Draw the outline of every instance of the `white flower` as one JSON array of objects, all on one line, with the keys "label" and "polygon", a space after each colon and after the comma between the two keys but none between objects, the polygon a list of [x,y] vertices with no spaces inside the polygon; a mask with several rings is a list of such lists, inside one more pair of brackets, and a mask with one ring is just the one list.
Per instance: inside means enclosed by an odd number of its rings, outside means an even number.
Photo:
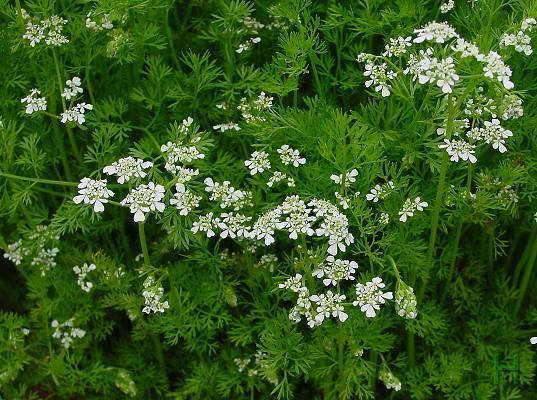
[{"label": "white flower", "polygon": [[421,65],[423,66],[418,75],[418,81],[422,84],[429,82],[432,84],[436,83],[437,86],[441,88],[443,93],[451,93],[455,84],[459,80],[459,76],[456,74],[454,62],[451,56],[439,61],[436,57],[431,57],[427,59],[423,59],[424,63]]},{"label": "white flower", "polygon": [[306,160],[305,158],[301,157],[299,151],[293,149],[288,146],[290,145],[284,144],[276,151],[280,154],[280,158],[283,164],[286,165],[292,164],[294,167],[298,167],[301,165],[305,164]]},{"label": "white flower", "polygon": [[461,57],[465,58],[466,57],[473,57],[480,61],[485,57],[480,53],[479,49],[475,43],[469,42],[462,38],[457,38],[456,43],[451,46],[453,51],[460,53]]},{"label": "white flower", "polygon": [[107,180],[94,180],[86,177],[82,178],[78,186],[79,192],[78,190],[79,195],[75,196],[72,200],[77,204],[83,203],[93,205],[94,212],[100,212],[104,211],[104,203],[107,203],[109,198],[115,194],[107,188]]},{"label": "white flower", "polygon": [[534,18],[527,18],[523,20],[521,24],[521,30],[524,31],[529,30],[529,31],[533,30],[533,29],[537,23],[536,19]]},{"label": "white flower", "polygon": [[324,278],[322,283],[326,286],[332,285],[336,286],[340,280],[354,280],[354,274],[359,265],[354,261],[335,259],[333,255],[326,258],[326,263],[321,264],[317,269],[312,272],[312,275],[318,278]]},{"label": "white flower", "polygon": [[26,27],[26,31],[23,35],[22,38],[28,40],[31,47],[35,47],[35,45],[41,43],[42,39],[47,45],[54,46],[62,46],[60,45],[70,42],[65,36],[61,35],[63,28],[68,21],[58,16],[54,15],[49,18],[43,20],[38,24],[34,24],[31,22],[27,22]]},{"label": "white flower", "polygon": [[228,122],[230,123],[224,123],[213,126],[213,129],[217,131],[224,132],[231,130],[239,131],[241,129],[239,125],[237,123],[233,122]]},{"label": "white flower", "polygon": [[408,37],[404,37],[390,38],[389,43],[385,45],[385,50],[381,55],[389,57],[394,56],[400,56],[403,54],[407,53],[407,47],[412,47],[412,39],[409,35]]},{"label": "white flower", "polygon": [[500,42],[500,47],[505,48],[510,46],[514,46],[516,52],[523,53],[528,56],[532,54],[533,52],[531,45],[531,39],[524,31],[520,31],[515,34],[505,34],[501,37]]},{"label": "white flower", "polygon": [[365,72],[362,74],[370,79],[365,81],[365,86],[369,88],[371,86],[384,97],[390,96],[391,85],[387,82],[396,78],[397,73],[391,70],[388,71],[388,67],[387,63],[376,64],[372,61],[368,61],[365,65]]},{"label": "white flower", "polygon": [[77,283],[81,288],[83,291],[88,292],[92,289],[94,283],[90,282],[86,282],[85,279],[88,273],[96,269],[96,265],[92,264],[88,265],[89,264],[84,263],[82,267],[77,266],[73,267],[73,271],[77,276]]},{"label": "white flower", "polygon": [[87,18],[86,19],[85,24],[88,29],[91,29],[96,31],[109,30],[113,29],[114,26],[110,20],[110,15],[108,14],[103,14],[100,18],[100,23],[97,22],[91,19],[91,12],[87,14]]},{"label": "white flower", "polygon": [[380,277],[376,277],[364,285],[360,283],[356,283],[356,294],[357,298],[353,303],[354,306],[359,306],[362,312],[364,312],[368,318],[376,317],[376,311],[380,309],[380,305],[384,304],[386,299],[393,299],[393,292],[388,292],[384,293],[382,290],[385,286]]},{"label": "white flower", "polygon": [[454,8],[454,0],[448,0],[448,1],[440,5],[440,12],[445,14],[446,13],[447,13]]},{"label": "white flower", "polygon": [[164,293],[163,287],[159,284],[155,283],[153,276],[148,276],[144,282],[143,286],[145,290],[142,292],[143,298],[144,296],[145,305],[141,312],[149,314],[152,312],[155,313],[159,312],[162,313],[170,307],[168,301],[162,301]]},{"label": "white flower", "polygon": [[129,181],[131,177],[144,178],[147,174],[142,170],[152,167],[153,163],[149,161],[144,161],[141,159],[136,159],[130,156],[128,157],[119,159],[117,162],[113,162],[111,165],[107,166],[103,169],[103,172],[109,175],[115,175],[118,177],[117,182],[121,184]]},{"label": "white flower", "polygon": [[423,211],[424,208],[428,207],[428,202],[421,201],[420,197],[416,197],[414,201],[410,199],[406,200],[401,211],[399,211],[400,218],[398,219],[402,222],[406,222],[408,218],[413,216],[415,211]]},{"label": "white flower", "polygon": [[477,127],[473,129],[468,133],[468,137],[475,140],[484,140],[487,144],[491,144],[493,148],[498,150],[501,154],[507,151],[507,148],[505,146],[505,139],[506,139],[514,135],[511,131],[504,128],[500,125],[500,121],[497,119],[492,119],[492,121],[485,121],[484,124],[485,126],[482,128]]},{"label": "white flower", "polygon": [[[345,175],[345,187],[350,187],[350,185],[356,181],[356,176],[358,176],[358,171],[355,169],[350,170],[352,171],[348,171]],[[331,175],[330,178],[333,181],[338,185],[342,183],[343,177],[342,175]]]},{"label": "white flower", "polygon": [[272,167],[268,158],[269,154],[263,151],[259,152],[255,150],[251,155],[250,159],[245,161],[244,164],[246,166],[250,169],[250,174],[253,175],[260,173]]},{"label": "white flower", "polygon": [[191,231],[194,233],[202,232],[206,232],[207,237],[213,237],[215,234],[213,228],[216,227],[219,221],[218,219],[213,219],[213,214],[214,213],[210,212],[205,215],[199,216],[198,221],[195,221],[192,226]]},{"label": "white flower", "polygon": [[366,199],[369,201],[377,202],[380,200],[384,199],[393,191],[394,187],[394,183],[390,180],[389,182],[382,185],[382,186],[378,184],[373,188],[370,191],[366,196]]},{"label": "white flower", "polygon": [[275,184],[282,181],[286,180],[289,187],[293,187],[295,186],[295,182],[293,178],[292,177],[288,177],[286,174],[279,171],[274,171],[273,175],[271,176],[267,182],[267,186],[271,187]]},{"label": "white flower", "polygon": [[380,224],[385,225],[387,225],[389,223],[390,219],[389,214],[382,212],[379,219]]},{"label": "white flower", "polygon": [[190,191],[182,184],[176,183],[176,193],[174,194],[174,198],[170,199],[170,204],[176,207],[180,211],[180,215],[185,216],[190,212],[199,206],[199,202],[201,201],[202,197],[196,195]]},{"label": "white flower", "polygon": [[301,274],[297,274],[293,277],[288,278],[285,282],[278,284],[278,288],[290,290],[296,293],[298,293],[302,287],[302,276]]},{"label": "white flower", "polygon": [[83,93],[83,89],[81,87],[81,81],[79,77],[76,76],[71,79],[66,81],[66,86],[63,91],[61,95],[63,98],[64,96],[66,100],[70,100],[70,99],[75,97],[79,94]]},{"label": "white flower", "polygon": [[56,320],[51,321],[51,327],[55,329],[52,335],[52,338],[59,339],[63,346],[68,349],[76,338],[83,338],[86,332],[82,329],[73,327],[74,322],[74,318],[70,318],[70,319],[61,324]]},{"label": "white flower", "polygon": [[531,337],[530,339],[530,343],[533,345],[537,344],[537,337]]},{"label": "white flower", "polygon": [[30,94],[26,97],[21,99],[21,103],[26,103],[26,107],[25,111],[27,114],[31,114],[37,111],[45,111],[47,108],[47,100],[43,97],[37,97],[42,93],[38,89],[34,88],[35,89],[31,89]]},{"label": "white flower", "polygon": [[11,261],[16,265],[20,265],[21,262],[24,256],[28,255],[29,250],[24,247],[21,239],[11,244],[8,244],[7,249],[4,254],[4,258],[5,258]]},{"label": "white flower", "polygon": [[512,74],[510,67],[506,65],[500,55],[494,51],[490,51],[483,59],[485,65],[483,68],[484,76],[485,76],[491,79],[494,79],[502,83],[506,89],[510,89],[514,88],[514,85],[510,79]]},{"label": "white flower", "polygon": [[241,53],[245,51],[250,50],[253,44],[256,44],[260,42],[261,40],[261,38],[257,37],[253,37],[244,43],[240,44],[238,48],[235,51],[240,54]]},{"label": "white flower", "polygon": [[340,322],[345,322],[349,316],[344,312],[344,307],[340,303],[346,299],[346,295],[340,295],[336,293],[332,293],[329,289],[326,294],[314,295],[310,296],[310,300],[317,304],[316,312],[318,313],[315,317],[316,323],[321,324],[326,317],[331,317],[338,318]]},{"label": "white flower", "polygon": [[[165,154],[167,158],[167,161],[164,168],[169,172],[176,173],[179,168],[178,163],[191,163],[196,160],[205,158],[205,155],[199,151],[195,145],[183,145],[182,141],[175,143],[169,142],[161,146],[161,152]],[[189,124],[191,119],[183,121],[182,129],[188,129],[188,127],[185,123]]]},{"label": "white flower", "polygon": [[130,209],[130,212],[134,214],[134,222],[141,222],[145,221],[145,213],[152,211],[164,212],[165,204],[160,201],[164,198],[165,190],[163,186],[150,181],[147,185],[143,184],[131,190],[127,196],[119,203],[124,206],[128,205]]},{"label": "white flower", "polygon": [[465,161],[469,161],[472,163],[476,163],[477,159],[474,155],[475,151],[475,145],[470,144],[463,140],[453,140],[451,141],[445,137],[444,144],[437,145],[440,149],[445,149],[450,156],[450,160],[457,162],[461,159]]},{"label": "white flower", "polygon": [[432,21],[425,25],[423,28],[414,30],[417,36],[414,40],[415,43],[420,43],[426,41],[433,41],[437,43],[445,43],[447,40],[458,37],[458,35],[454,29],[446,22],[439,22]]},{"label": "white flower", "polygon": [[67,110],[61,114],[61,122],[64,123],[71,121],[75,121],[79,124],[83,124],[85,121],[85,110],[92,110],[93,108],[92,104],[88,104],[84,103],[79,103],[72,108]]}]

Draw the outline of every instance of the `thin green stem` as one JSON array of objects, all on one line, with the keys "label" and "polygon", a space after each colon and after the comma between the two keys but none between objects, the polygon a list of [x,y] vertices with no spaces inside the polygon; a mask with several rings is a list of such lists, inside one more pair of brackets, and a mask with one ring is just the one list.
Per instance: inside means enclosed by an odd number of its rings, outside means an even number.
[{"label": "thin green stem", "polygon": [[139,238],[144,259],[144,264],[148,266],[152,265],[150,259],[146,238],[145,231],[145,222],[139,222],[138,225]]},{"label": "thin green stem", "polygon": [[515,316],[520,311],[526,292],[532,273],[536,263],[537,257],[537,228],[534,228],[529,241],[528,245],[531,249],[528,259],[525,266],[524,273],[519,289],[519,294],[516,305],[514,310]]},{"label": "thin green stem", "polygon": [[29,177],[21,176],[3,172],[0,171],[0,176],[11,179],[14,179],[26,181],[38,183],[49,184],[63,186],[77,187],[79,183],[73,182],[69,182],[53,180],[44,179]]}]

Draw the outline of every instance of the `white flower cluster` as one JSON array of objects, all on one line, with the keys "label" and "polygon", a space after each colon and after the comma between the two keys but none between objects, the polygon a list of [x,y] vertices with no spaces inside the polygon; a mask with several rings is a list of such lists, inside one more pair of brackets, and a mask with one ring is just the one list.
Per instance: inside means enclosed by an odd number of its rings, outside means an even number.
[{"label": "white flower cluster", "polygon": [[97,31],[109,30],[113,29],[114,25],[112,23],[110,19],[110,15],[105,13],[101,16],[99,16],[99,22],[95,21],[97,20],[92,20],[91,16],[92,12],[89,12],[86,17],[85,24],[86,28]]},{"label": "white flower cluster", "polygon": [[384,384],[387,389],[392,389],[396,391],[400,391],[402,386],[400,381],[388,368],[384,366],[379,373],[379,378]]},{"label": "white flower cluster", "polygon": [[245,42],[240,44],[238,48],[234,51],[239,54],[249,50],[256,44],[261,42],[261,38],[259,37],[253,37],[251,38]]},{"label": "white flower cluster", "polygon": [[143,284],[144,289],[143,294],[145,305],[142,310],[142,312],[147,314],[160,312],[161,313],[165,312],[169,307],[168,301],[162,301],[164,293],[163,287],[155,282],[153,277],[149,275],[146,279]]},{"label": "white flower cluster", "polygon": [[4,254],[4,258],[5,258],[12,262],[16,265],[20,265],[21,262],[25,256],[29,254],[29,250],[23,246],[22,239],[20,239],[15,242],[11,244],[8,244],[7,249]]},{"label": "white flower cluster", "polygon": [[463,140],[450,140],[445,138],[443,144],[439,144],[438,147],[442,149],[445,149],[449,156],[451,161],[457,162],[461,159],[465,161],[469,161],[472,163],[476,163],[477,159],[474,154],[476,146],[469,143]]},{"label": "white flower cluster", "polygon": [[38,97],[42,93],[37,89],[35,88],[30,90],[30,93],[26,97],[21,99],[21,103],[26,103],[26,107],[25,111],[27,114],[31,114],[37,111],[46,111],[47,107],[47,102],[45,97]]},{"label": "white flower cluster", "polygon": [[[38,250],[33,255],[30,265],[39,267],[42,276],[45,276],[49,270],[57,265],[55,259],[60,250],[53,245],[59,240],[59,236],[54,235],[47,226],[41,225],[37,225],[34,232],[28,236],[29,242]],[[23,256],[26,251],[23,250]]]},{"label": "white flower cluster", "polygon": [[88,292],[92,289],[94,283],[85,280],[89,272],[90,272],[96,269],[96,264],[90,264],[84,263],[82,267],[77,266],[73,267],[73,271],[77,276],[77,283],[83,291]]},{"label": "white flower cluster", "polygon": [[500,47],[505,48],[511,46],[513,46],[517,52],[523,53],[528,56],[532,54],[533,52],[531,45],[531,39],[526,32],[531,32],[534,28],[537,22],[534,18],[527,18],[522,22],[520,30],[515,33],[511,34],[505,34],[501,36],[500,43]]},{"label": "white flower cluster", "polygon": [[[353,170],[349,171],[345,174],[344,185],[347,188],[351,186],[351,184],[355,182],[358,175],[358,171],[355,169],[351,169]],[[330,179],[336,183],[338,185],[342,183],[343,181],[343,174],[337,175],[334,174],[330,176]]]},{"label": "white flower cluster", "polygon": [[376,311],[380,310],[380,306],[386,302],[386,299],[393,299],[393,292],[383,292],[385,285],[380,277],[376,277],[365,283],[367,284],[356,283],[356,299],[353,303],[354,306],[359,306],[361,311],[365,313],[366,317],[371,318],[376,316]]},{"label": "white flower cluster", "polygon": [[220,202],[220,206],[222,209],[231,207],[237,212],[246,206],[251,205],[252,192],[235,189],[228,180],[221,183],[213,181],[213,179],[209,177],[204,180],[206,186],[205,191],[212,194],[209,198],[210,201],[216,201]]},{"label": "white flower cluster", "polygon": [[86,110],[92,110],[93,106],[84,102],[77,104],[74,106],[61,113],[61,123],[73,122],[73,121],[79,124],[83,124],[85,121],[85,114]]},{"label": "white flower cluster", "polygon": [[386,198],[391,194],[395,187],[393,182],[390,181],[382,185],[377,184],[374,188],[373,187],[367,195],[366,194],[366,199],[375,203]]},{"label": "white flower cluster", "polygon": [[288,146],[290,145],[285,144],[280,147],[277,151],[280,155],[280,159],[284,165],[293,165],[294,167],[298,167],[306,163],[306,159],[300,156],[299,150],[293,149]]},{"label": "white flower cluster", "polygon": [[67,100],[71,100],[71,98],[75,98],[79,94],[83,93],[83,90],[81,86],[81,79],[76,76],[71,79],[66,81],[65,85],[66,85],[61,95],[63,97]]},{"label": "white flower cluster", "polygon": [[201,196],[196,195],[188,189],[181,183],[177,183],[175,187],[176,187],[176,193],[174,194],[174,198],[170,199],[170,204],[176,207],[180,211],[180,215],[185,216],[190,212],[199,206],[199,202],[202,200]]},{"label": "white flower cluster", "polygon": [[331,285],[335,286],[342,280],[355,280],[354,274],[359,265],[354,261],[336,259],[331,255],[326,258],[326,262],[319,265],[317,269],[312,272],[312,275],[319,279],[323,279],[323,283],[326,287]]},{"label": "white flower cluster", "polygon": [[455,30],[446,22],[439,22],[433,21],[428,23],[422,28],[413,31],[418,35],[414,39],[414,43],[421,43],[425,41],[432,41],[441,44],[453,38],[458,38],[459,36]]},{"label": "white flower cluster", "polygon": [[389,57],[396,56],[400,56],[403,54],[407,53],[407,48],[412,46],[412,39],[410,36],[406,37],[401,37],[394,38],[390,38],[389,43],[385,45],[385,50],[381,55]]},{"label": "white flower cluster", "polygon": [[254,151],[251,155],[250,159],[245,161],[244,164],[246,166],[250,169],[250,175],[254,175],[258,173],[261,173],[271,168],[271,164],[269,160],[269,154],[264,151]]},{"label": "white flower cluster", "polygon": [[134,222],[141,222],[145,221],[145,214],[151,211],[163,212],[165,208],[165,204],[161,201],[165,195],[165,190],[162,185],[151,182],[147,184],[142,184],[131,190],[128,194],[120,203],[121,205],[130,207],[130,212],[134,214]]},{"label": "white flower cluster", "polygon": [[392,70],[388,70],[388,65],[385,63],[375,64],[372,60],[368,60],[365,65],[365,69],[363,75],[369,79],[365,81],[365,85],[367,88],[372,87],[374,88],[376,92],[381,92],[382,97],[386,97],[390,95],[391,84],[388,82],[396,78],[397,73]]},{"label": "white flower cluster", "polygon": [[499,108],[500,115],[503,120],[516,119],[522,117],[524,113],[524,110],[522,106],[523,103],[521,99],[515,95],[506,95],[502,100],[502,102]]},{"label": "white flower cluster", "polygon": [[505,140],[514,135],[511,131],[504,128],[500,125],[500,121],[497,119],[492,119],[492,121],[484,121],[484,127],[477,127],[468,132],[468,137],[474,140],[479,141],[483,141],[488,144],[492,145],[493,149],[498,150],[501,154],[507,151],[505,144]]},{"label": "white flower cluster", "polygon": [[395,305],[397,314],[402,317],[408,319],[415,319],[417,315],[417,303],[413,288],[409,286],[404,282],[399,279],[396,285],[395,300]]},{"label": "white flower cluster", "polygon": [[[166,160],[165,169],[174,174],[181,170],[182,166],[178,165],[178,163],[184,164],[187,163],[191,163],[196,160],[204,159],[205,155],[198,150],[195,144],[199,142],[200,138],[196,137],[192,139],[190,144],[184,144],[182,140],[175,143],[169,142],[161,146],[161,152],[165,154]],[[190,116],[187,119],[183,120],[181,125],[179,126],[179,130],[181,133],[186,135],[190,132],[193,120]]]},{"label": "white flower cluster", "polygon": [[400,217],[399,220],[402,222],[406,222],[408,218],[413,216],[416,211],[422,211],[428,206],[428,202],[422,201],[420,197],[416,197],[413,202],[411,199],[407,199],[403,205],[402,209],[398,212]]},{"label": "white flower cluster", "polygon": [[444,14],[447,13],[453,9],[455,4],[454,5],[454,0],[448,0],[440,5],[440,12]]},{"label": "white flower cluster", "polygon": [[273,103],[273,97],[269,97],[262,91],[259,96],[253,101],[248,101],[245,97],[241,98],[240,103],[236,108],[241,112],[242,116],[247,123],[254,123],[261,122],[267,120],[262,115],[263,112],[271,108]]},{"label": "white flower cluster", "polygon": [[230,123],[225,123],[214,125],[213,128],[214,130],[222,132],[222,133],[227,131],[229,130],[233,130],[238,131],[241,129],[239,125],[237,123],[233,122],[228,122]]},{"label": "white flower cluster", "polygon": [[273,175],[271,176],[267,182],[267,186],[272,187],[273,187],[273,185],[282,181],[286,181],[288,186],[290,187],[294,187],[295,183],[294,178],[290,177],[289,178],[286,174],[279,171],[274,171]]},{"label": "white flower cluster", "polygon": [[70,41],[67,38],[61,34],[67,21],[59,16],[54,15],[49,18],[42,20],[38,23],[34,23],[29,20],[26,24],[26,31],[23,35],[22,38],[28,40],[31,47],[34,47],[43,41],[50,46],[60,46]]},{"label": "white flower cluster", "polygon": [[104,203],[107,203],[109,198],[115,194],[107,188],[107,180],[95,180],[85,177],[81,179],[81,180],[78,186],[78,195],[73,198],[74,204],[79,204],[83,202],[86,204],[93,205],[94,212],[104,212]]},{"label": "white flower cluster", "polygon": [[51,322],[51,327],[55,329],[52,335],[53,339],[59,339],[63,346],[67,349],[71,347],[71,345],[76,338],[83,338],[86,332],[82,329],[74,327],[74,318],[70,318],[70,319],[60,324],[56,319]]},{"label": "white flower cluster", "polygon": [[321,325],[325,318],[329,318],[331,317],[338,318],[340,322],[345,322],[348,318],[348,314],[345,313],[343,305],[341,303],[346,299],[345,295],[334,293],[329,289],[325,294],[315,295],[310,296],[310,301],[311,301],[317,304],[316,311],[317,313],[315,317],[316,325]]},{"label": "white flower cluster", "polygon": [[143,170],[153,166],[153,163],[149,161],[144,161],[141,159],[136,159],[130,156],[125,158],[122,158],[108,166],[104,167],[103,172],[109,175],[114,175],[118,176],[117,183],[122,184],[129,181],[131,177],[143,178],[148,174]]},{"label": "white flower cluster", "polygon": [[441,89],[443,93],[452,93],[454,85],[460,79],[456,72],[453,57],[448,57],[444,59],[440,60],[433,56],[433,51],[429,48],[425,51],[420,51],[418,58],[413,55],[412,54],[408,64],[408,68],[403,71],[406,74],[410,73],[415,81],[416,80],[421,84],[430,83],[435,84]]}]

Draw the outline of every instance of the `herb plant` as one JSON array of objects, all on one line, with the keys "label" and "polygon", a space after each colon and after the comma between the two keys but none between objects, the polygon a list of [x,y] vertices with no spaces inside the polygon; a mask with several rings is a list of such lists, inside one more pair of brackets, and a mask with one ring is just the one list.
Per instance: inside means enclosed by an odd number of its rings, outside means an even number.
[{"label": "herb plant", "polygon": [[4,250],[0,272],[0,397],[8,399],[394,399],[508,400],[536,398],[534,345],[537,341],[534,287],[537,283],[537,63],[531,43],[537,41],[537,3],[529,0],[366,1],[124,0],[0,0],[1,41],[0,84],[0,247]]}]

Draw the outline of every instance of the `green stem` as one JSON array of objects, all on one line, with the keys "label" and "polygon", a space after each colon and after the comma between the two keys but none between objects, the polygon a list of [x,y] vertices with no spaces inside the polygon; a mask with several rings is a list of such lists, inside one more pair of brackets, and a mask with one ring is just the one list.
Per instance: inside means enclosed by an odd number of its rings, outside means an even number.
[{"label": "green stem", "polygon": [[524,273],[519,289],[519,294],[515,308],[514,312],[515,316],[520,311],[526,292],[535,264],[537,257],[537,228],[534,229],[530,237],[530,240],[528,245],[531,249],[528,259],[525,266]]},{"label": "green stem", "polygon": [[62,186],[66,186],[77,187],[79,183],[73,182],[69,182],[52,180],[36,178],[21,176],[16,175],[2,172],[0,170],[0,176],[7,178],[12,179],[22,180],[31,182],[49,184]]},{"label": "green stem", "polygon": [[147,244],[145,233],[145,222],[139,222],[138,225],[138,229],[140,242],[144,259],[144,264],[148,266],[152,265],[150,259]]}]

